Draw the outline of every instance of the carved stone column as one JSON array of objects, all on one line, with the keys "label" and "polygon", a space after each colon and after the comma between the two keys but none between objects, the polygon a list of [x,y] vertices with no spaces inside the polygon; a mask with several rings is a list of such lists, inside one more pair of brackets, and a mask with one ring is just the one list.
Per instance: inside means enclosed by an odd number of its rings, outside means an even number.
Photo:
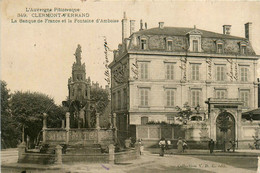
[{"label": "carved stone column", "polygon": [[66,112],[66,129],[70,130],[68,129],[70,129],[70,113],[68,112]]},{"label": "carved stone column", "polygon": [[24,155],[26,151],[26,146],[25,142],[22,142],[22,143],[18,145],[18,163],[21,163],[23,160],[25,156]]},{"label": "carved stone column", "polygon": [[113,126],[116,130],[117,129],[116,122],[116,113],[113,113]]},{"label": "carved stone column", "polygon": [[63,119],[62,122],[61,128],[64,128],[65,126],[65,121]]},{"label": "carved stone column", "polygon": [[66,112],[66,141],[67,145],[69,142],[69,137],[70,123],[70,113],[68,112]]},{"label": "carved stone column", "polygon": [[109,147],[109,164],[114,164],[115,158],[114,153],[115,155],[115,146],[112,144],[110,144]]},{"label": "carved stone column", "polygon": [[100,120],[99,122],[100,118],[100,113],[96,113],[96,128],[99,129],[100,129]]},{"label": "carved stone column", "polygon": [[43,113],[43,129],[46,129],[47,127],[47,114],[45,113]]},{"label": "carved stone column", "polygon": [[112,114],[109,114],[109,122],[110,126],[109,127],[111,130],[113,126],[112,125],[112,118],[113,118]]},{"label": "carved stone column", "polygon": [[62,147],[59,145],[58,144],[55,148],[55,164],[62,164]]},{"label": "carved stone column", "polygon": [[115,139],[117,142],[117,132],[116,119],[116,113],[113,113],[113,125],[114,131]]},{"label": "carved stone column", "polygon": [[45,113],[43,113],[43,125],[42,129],[43,133],[43,143],[47,142],[46,141],[46,136],[47,122],[47,114]]}]

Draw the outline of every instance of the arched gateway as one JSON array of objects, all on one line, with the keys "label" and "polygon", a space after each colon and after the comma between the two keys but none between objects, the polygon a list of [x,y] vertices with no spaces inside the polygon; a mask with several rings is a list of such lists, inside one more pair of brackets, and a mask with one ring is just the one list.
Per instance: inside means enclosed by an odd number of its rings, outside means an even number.
[{"label": "arched gateway", "polygon": [[[222,148],[224,140],[228,142],[231,140],[236,141],[241,138],[241,115],[242,111],[241,106],[243,103],[241,100],[237,99],[220,99],[210,98],[205,102],[208,104],[208,108],[210,124],[210,138],[216,141],[218,149]],[[225,131],[225,126],[227,126],[227,128]]]},{"label": "arched gateway", "polygon": [[226,143],[226,144],[230,141],[234,141],[237,139],[236,136],[236,128],[235,130],[236,124],[235,119],[233,115],[231,113],[224,111],[217,116],[216,123],[216,142],[218,150],[223,148],[223,144]]}]

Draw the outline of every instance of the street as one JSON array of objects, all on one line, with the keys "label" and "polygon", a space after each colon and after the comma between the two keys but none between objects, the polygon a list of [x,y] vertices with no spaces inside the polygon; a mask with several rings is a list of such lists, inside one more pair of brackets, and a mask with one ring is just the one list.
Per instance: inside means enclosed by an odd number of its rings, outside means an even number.
[{"label": "street", "polygon": [[148,157],[158,157],[155,163],[151,165],[142,167],[142,166],[127,172],[133,172],[137,173],[146,172],[157,172],[155,173],[164,172],[192,172],[190,173],[197,172],[199,173],[204,172],[239,172],[243,173],[250,172],[256,172],[257,168],[257,157],[246,157],[246,158],[238,156],[198,156],[166,155],[165,157],[161,157],[153,155],[154,156],[145,156]]},{"label": "street", "polygon": [[[152,154],[147,151],[141,156],[141,158],[136,160],[130,161],[126,163],[114,164],[115,165],[105,164],[92,164],[80,163],[62,164],[62,170],[57,172],[62,172],[66,173],[69,172],[73,173],[94,172],[110,172],[143,173],[154,172],[158,173],[183,172],[196,173],[219,172],[250,173],[255,173],[257,169],[257,156],[245,156],[247,157],[230,155],[231,156],[201,155],[181,155],[167,154],[163,157],[161,157],[157,154]],[[1,151],[1,156],[2,164],[8,164],[17,162],[17,149],[10,149]]]}]

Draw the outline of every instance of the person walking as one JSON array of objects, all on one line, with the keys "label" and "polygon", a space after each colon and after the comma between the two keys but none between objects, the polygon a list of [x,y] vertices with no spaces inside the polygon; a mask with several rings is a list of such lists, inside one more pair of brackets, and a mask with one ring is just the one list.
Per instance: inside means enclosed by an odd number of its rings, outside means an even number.
[{"label": "person walking", "polygon": [[214,142],[212,138],[209,142],[208,147],[209,145],[210,154],[212,154],[214,149]]},{"label": "person walking", "polygon": [[159,155],[163,157],[164,155],[165,145],[166,145],[164,137],[163,139],[162,137],[159,143],[160,148],[160,152]]},{"label": "person walking", "polygon": [[138,142],[140,146],[140,155],[144,154],[143,153],[144,147],[142,141],[142,139],[139,139],[139,142]]},{"label": "person walking", "polygon": [[183,142],[181,137],[179,137],[179,139],[177,143],[177,152],[179,153],[183,152]]},{"label": "person walking", "polygon": [[188,147],[186,140],[183,140],[183,152],[185,152],[185,151]]}]

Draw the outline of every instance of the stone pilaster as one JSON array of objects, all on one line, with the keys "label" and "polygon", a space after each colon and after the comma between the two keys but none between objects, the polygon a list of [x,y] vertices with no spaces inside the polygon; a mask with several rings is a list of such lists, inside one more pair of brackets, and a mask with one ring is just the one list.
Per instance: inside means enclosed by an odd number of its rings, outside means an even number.
[{"label": "stone pilaster", "polygon": [[68,112],[66,112],[66,141],[67,145],[69,142],[69,137],[70,123],[70,113]]},{"label": "stone pilaster", "polygon": [[47,122],[47,114],[45,113],[43,113],[43,125],[42,129],[43,135],[43,143],[47,142],[46,141],[46,136]]},{"label": "stone pilaster", "polygon": [[58,144],[55,148],[55,164],[62,164],[62,147],[59,145]]},{"label": "stone pilaster", "polygon": [[22,143],[18,145],[18,163],[21,163],[23,160],[25,156],[24,155],[26,151],[26,146],[25,142],[22,142]]},{"label": "stone pilaster", "polygon": [[109,162],[110,164],[114,164],[115,158],[115,154],[114,156],[115,152],[115,146],[112,144],[110,144],[109,147]]}]

